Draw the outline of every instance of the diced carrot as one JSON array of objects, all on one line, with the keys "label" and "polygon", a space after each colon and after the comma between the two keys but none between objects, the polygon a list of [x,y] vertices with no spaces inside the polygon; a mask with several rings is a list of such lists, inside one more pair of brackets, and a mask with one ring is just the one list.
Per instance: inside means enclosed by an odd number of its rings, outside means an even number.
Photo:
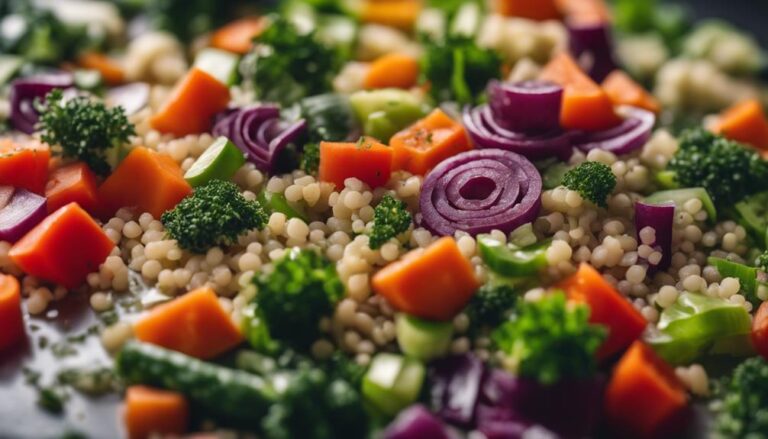
[{"label": "diced carrot", "polygon": [[392,53],[382,56],[373,62],[364,78],[363,84],[365,88],[369,89],[388,88],[401,88],[405,89],[413,87],[417,84],[419,73],[419,62],[414,58],[408,55]]},{"label": "diced carrot", "polygon": [[105,82],[109,85],[116,85],[125,82],[125,73],[123,68],[116,61],[101,53],[97,52],[85,52],[78,56],[77,62],[80,67],[98,71]]},{"label": "diced carrot", "polygon": [[161,132],[173,134],[178,137],[205,132],[211,128],[213,116],[226,108],[230,99],[228,87],[209,74],[198,68],[192,68],[187,74],[177,85],[171,95],[162,107],[150,120],[152,127]]},{"label": "diced carrot", "polygon": [[319,177],[321,181],[334,183],[339,190],[344,187],[344,181],[348,178],[357,178],[367,184],[372,188],[383,186],[388,182],[392,171],[392,149],[380,143],[372,138],[366,137],[357,142],[321,142],[320,151]]},{"label": "diced carrot", "polygon": [[76,203],[70,203],[50,215],[29,232],[10,249],[9,255],[13,262],[26,273],[71,289],[79,288],[88,274],[97,271],[99,267],[110,254],[115,245],[96,222]]},{"label": "diced carrot", "polygon": [[253,39],[262,33],[266,25],[266,20],[261,17],[246,17],[234,21],[218,29],[212,34],[210,44],[212,47],[231,52],[241,54],[245,54],[249,52],[253,45]]},{"label": "diced carrot", "polygon": [[761,104],[757,99],[748,99],[737,104],[727,109],[720,115],[715,123],[712,127],[712,131],[729,139],[744,143],[760,149],[768,150],[768,120]]},{"label": "diced carrot", "polygon": [[535,20],[556,20],[561,18],[560,11],[556,4],[555,0],[494,0],[493,4],[496,12],[506,16],[525,18]]},{"label": "diced carrot", "polygon": [[394,135],[390,142],[393,152],[393,170],[405,170],[413,174],[425,175],[440,162],[452,156],[472,148],[464,128],[461,124],[453,120],[440,109],[435,109],[432,113],[404,130]]},{"label": "diced carrot", "polygon": [[464,308],[479,286],[471,264],[461,253],[454,239],[450,237],[443,237],[425,249],[417,249],[407,254],[399,261],[389,264],[373,276],[372,281],[373,289],[388,300],[396,309],[421,318],[442,321],[449,321]]},{"label": "diced carrot", "polygon": [[215,293],[211,288],[205,287],[190,292],[168,303],[159,306],[150,311],[148,315],[134,324],[134,334],[138,340],[154,344],[202,359],[211,359],[231,349],[241,343],[243,339],[241,332],[230,316],[220,304]]},{"label": "diced carrot", "polygon": [[604,401],[604,413],[610,426],[617,433],[621,433],[617,437],[643,438],[666,437],[662,434],[673,432],[685,415],[687,403],[687,396],[673,369],[654,353],[650,348],[640,341],[636,341],[624,355],[616,366],[607,388]]},{"label": "diced carrot", "polygon": [[598,351],[598,357],[602,359],[613,356],[627,347],[640,337],[647,324],[643,316],[590,265],[583,262],[575,274],[561,282],[557,287],[565,291],[571,301],[588,304],[591,310],[589,322],[606,326],[609,332],[607,339]]},{"label": "diced carrot", "polygon": [[51,156],[49,146],[43,143],[33,141],[17,143],[10,139],[0,139],[0,185],[5,185],[23,188],[40,195],[44,194],[48,175],[48,167]]},{"label": "diced carrot", "polygon": [[159,437],[180,436],[186,432],[189,420],[189,409],[188,402],[180,393],[143,386],[131,386],[126,389],[124,415],[124,421],[129,439],[147,439],[151,437]]},{"label": "diced carrot", "polygon": [[112,216],[120,207],[137,208],[139,212],[149,212],[154,218],[159,219],[164,212],[173,208],[185,197],[192,192],[192,188],[183,177],[182,170],[170,156],[142,147],[136,147],[128,155],[98,189],[100,208],[104,217]]},{"label": "diced carrot", "polygon": [[565,52],[561,52],[553,57],[540,74],[539,79],[556,83],[564,87],[564,93],[561,112],[561,125],[567,129],[591,131],[597,131],[610,128],[620,123],[620,118],[616,115],[611,100],[602,88],[591,79],[578,65],[572,57]]},{"label": "diced carrot", "polygon": [[575,22],[581,24],[604,23],[610,22],[611,18],[609,8],[604,0],[556,0],[561,13],[566,17],[566,21]]},{"label": "diced carrot", "polygon": [[623,71],[615,70],[603,81],[602,87],[614,105],[627,105],[642,108],[657,114],[661,111],[661,107],[657,99]]},{"label": "diced carrot", "polygon": [[768,302],[763,302],[758,309],[754,317],[752,327],[751,338],[756,351],[768,361]]},{"label": "diced carrot", "polygon": [[418,0],[365,0],[361,8],[360,15],[361,20],[365,23],[375,23],[398,28],[408,31],[412,30],[422,9],[422,2]]},{"label": "diced carrot", "polygon": [[46,187],[45,194],[47,201],[48,212],[51,213],[72,202],[77,202],[83,209],[92,214],[96,213],[96,209],[98,204],[97,183],[95,175],[85,163],[77,162],[55,169],[51,174]]},{"label": "diced carrot", "polygon": [[14,276],[0,274],[0,352],[17,344],[25,337],[25,331],[21,306],[21,296],[19,282]]}]

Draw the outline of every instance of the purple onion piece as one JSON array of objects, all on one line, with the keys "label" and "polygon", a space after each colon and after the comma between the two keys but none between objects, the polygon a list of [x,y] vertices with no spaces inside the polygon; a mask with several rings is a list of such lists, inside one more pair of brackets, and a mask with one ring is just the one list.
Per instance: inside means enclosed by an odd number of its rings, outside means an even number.
[{"label": "purple onion piece", "polygon": [[485,368],[483,362],[473,355],[460,355],[443,358],[434,362],[430,370],[430,380],[432,384],[431,393],[432,404],[439,416],[447,422],[465,428],[470,427],[474,424],[475,414],[485,374]]},{"label": "purple onion piece", "polygon": [[674,221],[675,207],[675,203],[670,203],[654,205],[648,204],[641,202],[635,202],[635,222],[638,242],[642,243],[641,232],[644,228],[649,227],[655,230],[655,241],[647,244],[653,247],[663,255],[659,263],[655,265],[648,262],[652,271],[665,270],[670,266],[672,254],[672,234]]},{"label": "purple onion piece", "polygon": [[387,428],[383,434],[382,439],[451,439],[445,428],[439,420],[422,405],[414,405],[402,411],[392,423]]},{"label": "purple onion piece", "polygon": [[127,115],[131,115],[136,113],[146,107],[149,102],[150,94],[150,88],[149,84],[142,82],[136,82],[116,87],[107,91],[106,99],[109,104],[114,107],[122,107]]},{"label": "purple onion piece", "polygon": [[67,89],[74,85],[72,75],[65,73],[54,73],[17,79],[11,83],[9,97],[11,106],[9,118],[14,128],[27,134],[32,134],[35,130],[35,126],[39,120],[39,115],[34,105],[37,100],[42,101],[49,92],[55,89]]},{"label": "purple onion piece", "polygon": [[[47,216],[47,202],[46,198],[23,189],[16,189],[5,205],[0,210],[0,241],[7,241],[13,243],[20,239]],[[2,191],[7,194],[6,186]]]},{"label": "purple onion piece", "polygon": [[651,112],[638,108],[625,106],[620,108],[620,112],[625,114],[625,118],[622,123],[615,127],[602,131],[591,133],[582,133],[574,137],[574,146],[585,152],[595,149],[602,149],[619,155],[626,154],[643,147],[651,137],[656,120],[656,116]]},{"label": "purple onion piece", "polygon": [[617,68],[617,64],[614,53],[613,41],[609,25],[605,23],[584,23],[568,22],[567,27],[569,35],[570,50],[574,57],[582,66],[592,79],[599,83],[603,81],[611,72]]},{"label": "purple onion piece", "polygon": [[540,81],[529,81],[511,84],[492,81],[488,86],[489,104],[494,116],[498,122],[513,131],[524,133],[547,133],[560,130],[560,112],[562,103],[563,87],[552,83]]},{"label": "purple onion piece", "polygon": [[472,109],[466,108],[463,114],[463,123],[475,146],[479,149],[501,149],[517,153],[534,160],[556,157],[562,160],[567,160],[572,154],[571,138],[570,134],[557,130],[546,133],[528,134],[512,131],[500,124],[495,118],[489,106],[483,105]]},{"label": "purple onion piece", "polygon": [[540,197],[542,185],[541,176],[531,162],[519,154],[499,149],[482,149],[461,153],[442,162],[429,173],[425,179],[420,197],[421,214],[416,218],[421,225],[438,235],[452,236],[458,229],[474,235],[497,229],[507,233],[524,224],[533,221],[538,213],[541,204]]},{"label": "purple onion piece", "polygon": [[10,186],[0,186],[0,210],[4,208],[11,200],[15,191],[14,187]]}]

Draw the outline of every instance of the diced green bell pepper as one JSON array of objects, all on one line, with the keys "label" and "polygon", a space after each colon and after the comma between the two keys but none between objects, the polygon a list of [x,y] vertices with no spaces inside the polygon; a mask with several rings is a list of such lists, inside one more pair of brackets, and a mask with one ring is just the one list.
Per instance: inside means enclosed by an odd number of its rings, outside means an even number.
[{"label": "diced green bell pepper", "polygon": [[504,244],[488,236],[482,236],[478,238],[479,252],[484,262],[495,272],[500,275],[507,277],[523,277],[537,274],[541,269],[547,266],[546,252],[550,245],[550,241],[545,241],[524,247],[519,247],[512,244]]},{"label": "diced green bell pepper", "polygon": [[395,354],[387,353],[380,353],[374,357],[368,370],[363,379],[362,392],[366,401],[378,411],[387,416],[393,416],[417,400],[425,378],[425,367],[418,361]]},{"label": "diced green bell pepper", "polygon": [[453,324],[450,322],[438,322],[425,320],[404,314],[399,314],[396,318],[396,333],[398,344],[403,352],[408,356],[423,361],[428,361],[443,355],[448,351],[453,333]]},{"label": "diced green bell pepper", "polygon": [[679,209],[684,205],[684,203],[692,199],[699,199],[702,203],[704,209],[707,213],[709,221],[715,221],[717,217],[715,206],[711,198],[705,189],[700,187],[694,188],[674,189],[657,192],[647,197],[645,202],[649,204],[661,204],[667,202],[674,202]]},{"label": "diced green bell pepper", "polygon": [[246,161],[245,157],[241,150],[228,139],[224,136],[217,138],[193,164],[185,174],[184,177],[191,186],[196,187],[204,184],[214,179],[225,180],[229,180]]},{"label": "diced green bell pepper", "polygon": [[708,264],[714,266],[718,271],[722,278],[733,277],[739,280],[741,290],[750,302],[758,306],[761,301],[757,298],[758,278],[758,269],[724,259],[715,257],[708,257]]},{"label": "diced green bell pepper", "polygon": [[398,89],[380,89],[382,90],[362,91],[356,92],[350,96],[350,102],[356,116],[363,126],[364,134],[374,137],[385,143],[396,133],[409,125],[424,115],[423,102],[413,94],[407,91]]},{"label": "diced green bell pepper", "polygon": [[266,191],[264,191],[259,195],[258,200],[267,211],[271,213],[277,212],[285,214],[288,219],[293,218],[297,218],[301,219],[305,222],[308,222],[308,217],[305,211],[299,206],[294,206],[289,203],[283,194],[277,193],[273,193]]}]

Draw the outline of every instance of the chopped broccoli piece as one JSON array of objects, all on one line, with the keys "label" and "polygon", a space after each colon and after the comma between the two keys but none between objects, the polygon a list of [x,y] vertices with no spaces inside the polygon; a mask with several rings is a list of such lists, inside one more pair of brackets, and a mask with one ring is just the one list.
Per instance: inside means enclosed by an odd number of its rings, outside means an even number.
[{"label": "chopped broccoli piece", "polygon": [[562,179],[562,185],[572,190],[579,192],[581,196],[597,205],[605,207],[608,196],[612,193],[615,188],[617,180],[610,167],[602,163],[593,161],[587,161],[566,172]]},{"label": "chopped broccoli piece", "polygon": [[320,148],[318,143],[309,143],[304,146],[303,151],[303,155],[301,161],[301,169],[308,174],[314,175],[318,172],[320,160]]},{"label": "chopped broccoli piece", "polygon": [[402,201],[398,200],[388,194],[383,197],[381,201],[374,210],[374,224],[370,236],[369,244],[371,249],[377,249],[389,240],[408,230],[412,222],[412,216],[407,210],[407,205]]},{"label": "chopped broccoli piece", "polygon": [[257,99],[290,105],[305,97],[324,93],[330,90],[332,79],[341,66],[343,61],[339,52],[320,43],[313,32],[301,34],[294,25],[284,18],[275,18],[267,29],[255,39],[255,47],[241,62],[240,69],[243,77],[252,82]]},{"label": "chopped broccoli piece", "polygon": [[430,93],[435,101],[439,102],[450,101],[455,101],[461,104],[467,104],[476,103],[490,80],[499,77],[501,73],[501,57],[492,50],[478,47],[474,40],[468,37],[460,36],[453,36],[442,42],[426,41],[422,63],[422,81],[430,83]]},{"label": "chopped broccoli piece", "polygon": [[258,202],[245,199],[239,189],[234,183],[217,180],[212,180],[202,186],[198,187],[192,195],[184,199],[173,209],[164,213],[161,219],[171,238],[176,239],[181,247],[197,253],[203,253],[213,246],[234,244],[239,236],[251,230],[263,228],[268,220],[267,214]]},{"label": "chopped broccoli piece", "polygon": [[336,272],[335,265],[314,251],[295,248],[277,262],[270,273],[265,273],[254,279],[258,292],[255,301],[258,311],[258,317],[262,319],[271,337],[298,349],[307,349],[319,336],[319,322],[321,318],[332,313],[335,305],[343,296],[344,288]]},{"label": "chopped broccoli piece", "polygon": [[505,322],[494,331],[492,338],[505,355],[504,366],[521,376],[533,378],[544,384],[552,384],[564,378],[583,378],[591,376],[595,372],[596,366],[595,353],[605,338],[607,332],[603,327],[588,323],[589,309],[586,305],[569,306],[563,293],[559,292],[547,296],[536,302],[521,301],[516,312],[509,321]]},{"label": "chopped broccoli piece", "polygon": [[740,144],[715,135],[703,129],[696,129],[684,133],[681,139],[679,149],[668,165],[668,170],[674,172],[675,180],[680,187],[704,187],[718,207],[729,207],[768,186],[768,165],[757,152],[749,149]]},{"label": "chopped broccoli piece", "polygon": [[495,327],[505,320],[514,309],[519,296],[512,286],[504,283],[488,282],[481,287],[472,298],[464,312],[466,313],[473,327]]},{"label": "chopped broccoli piece", "polygon": [[758,257],[755,264],[758,268],[767,273],[768,273],[768,251],[766,251],[761,254]]},{"label": "chopped broccoli piece", "polygon": [[768,364],[763,358],[755,357],[746,360],[735,369],[730,377],[725,379],[716,392],[721,405],[717,413],[715,421],[716,438],[762,438],[768,430]]},{"label": "chopped broccoli piece", "polygon": [[96,174],[105,175],[110,172],[111,168],[108,162],[108,152],[120,147],[128,141],[129,137],[135,134],[134,126],[130,124],[123,109],[119,107],[109,109],[103,103],[84,96],[79,96],[64,100],[63,93],[59,88],[50,92],[46,97],[45,104],[40,107],[42,112],[39,125],[42,140],[52,145],[61,145],[63,156],[83,160]]},{"label": "chopped broccoli piece", "polygon": [[333,141],[340,141],[347,140],[352,132],[359,131],[359,127],[348,97],[333,93],[328,93],[314,96],[303,99],[300,103],[301,114],[307,121],[308,138],[310,142]]}]

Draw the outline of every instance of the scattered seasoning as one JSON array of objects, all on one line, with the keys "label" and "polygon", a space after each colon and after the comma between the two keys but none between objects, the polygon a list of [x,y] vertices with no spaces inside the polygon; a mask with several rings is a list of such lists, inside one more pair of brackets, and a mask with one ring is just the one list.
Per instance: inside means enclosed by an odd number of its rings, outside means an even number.
[{"label": "scattered seasoning", "polygon": [[77,368],[73,368],[61,370],[57,375],[57,380],[59,384],[69,386],[81,393],[91,396],[99,396],[111,393],[120,390],[120,383],[113,369],[108,367],[98,367],[93,369]]},{"label": "scattered seasoning", "polygon": [[98,312],[98,317],[102,323],[106,326],[111,326],[119,321],[119,315],[113,310],[109,310],[99,313]]}]

